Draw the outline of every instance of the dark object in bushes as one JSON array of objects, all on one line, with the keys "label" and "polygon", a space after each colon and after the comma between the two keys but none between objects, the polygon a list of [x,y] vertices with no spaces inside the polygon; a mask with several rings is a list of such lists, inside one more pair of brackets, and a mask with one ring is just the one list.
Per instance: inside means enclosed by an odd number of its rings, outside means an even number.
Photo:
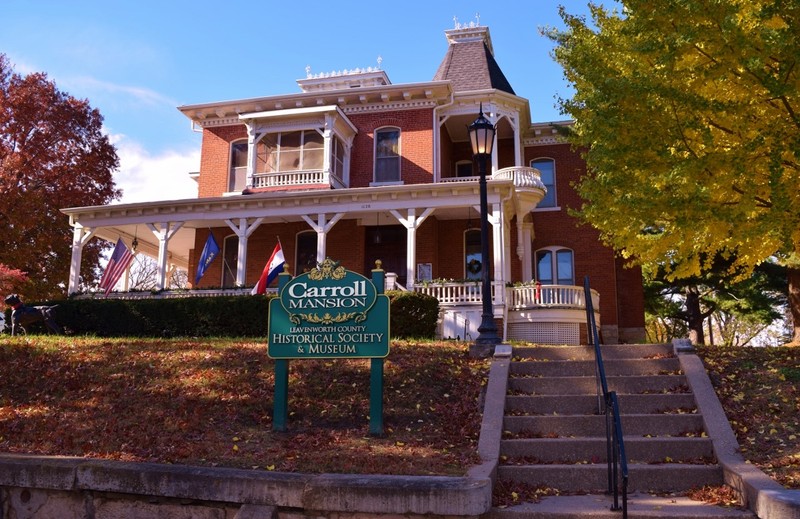
[{"label": "dark object in bushes", "polygon": [[393,338],[433,338],[436,332],[436,328],[439,316],[439,304],[436,298],[429,295],[405,291],[387,291],[390,301],[390,331]]},{"label": "dark object in bushes", "polygon": [[10,294],[3,300],[7,305],[12,307],[11,320],[11,335],[14,336],[20,331],[25,335],[27,332],[25,327],[33,323],[42,322],[46,325],[48,329],[57,334],[61,334],[62,330],[55,320],[53,314],[53,309],[57,306],[25,306],[17,294]]}]

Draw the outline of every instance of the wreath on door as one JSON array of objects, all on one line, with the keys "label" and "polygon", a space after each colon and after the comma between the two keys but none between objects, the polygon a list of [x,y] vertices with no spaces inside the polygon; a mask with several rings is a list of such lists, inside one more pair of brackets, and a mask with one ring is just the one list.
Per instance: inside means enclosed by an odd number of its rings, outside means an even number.
[{"label": "wreath on door", "polygon": [[480,272],[482,267],[482,265],[481,261],[474,258],[467,263],[467,267],[468,271],[472,274],[476,274]]}]

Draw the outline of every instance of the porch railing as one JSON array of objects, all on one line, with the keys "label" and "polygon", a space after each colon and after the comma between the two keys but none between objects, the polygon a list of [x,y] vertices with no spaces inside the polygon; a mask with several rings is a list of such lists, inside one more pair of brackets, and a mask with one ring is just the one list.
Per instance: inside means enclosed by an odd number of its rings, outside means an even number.
[{"label": "porch railing", "polygon": [[[510,310],[546,307],[560,307],[585,309],[586,301],[583,287],[566,285],[525,285],[508,288],[508,306]],[[593,307],[599,307],[599,293],[593,289],[591,293]]]},{"label": "porch railing", "polygon": [[310,185],[328,185],[335,189],[341,189],[347,187],[342,179],[333,173],[329,173],[323,170],[300,170],[294,171],[253,174],[253,187],[258,188],[281,187],[294,187]]},{"label": "porch railing", "polygon": [[[541,182],[540,172],[534,168],[523,166],[514,166],[501,169],[495,172],[490,178],[496,180],[511,179],[516,188],[531,188],[546,189],[542,181]],[[469,182],[473,181],[477,182],[480,176],[469,176],[467,177],[449,177],[441,178],[441,182]]]},{"label": "porch railing", "polygon": [[[459,282],[427,283],[416,284],[413,288],[414,291],[436,297],[441,305],[472,304],[478,304],[482,303],[481,284],[479,280],[473,282],[463,283]],[[502,300],[502,291],[504,287],[502,282],[491,282],[492,301],[499,304]]]}]

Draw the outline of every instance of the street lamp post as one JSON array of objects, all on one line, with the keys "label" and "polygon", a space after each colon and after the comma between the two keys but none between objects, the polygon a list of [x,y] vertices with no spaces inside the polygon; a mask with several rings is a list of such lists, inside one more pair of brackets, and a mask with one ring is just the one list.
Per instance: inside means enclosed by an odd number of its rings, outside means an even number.
[{"label": "street lamp post", "polygon": [[484,117],[481,103],[479,116],[468,128],[473,155],[477,159],[479,167],[480,206],[481,262],[482,296],[482,316],[481,323],[478,329],[479,334],[475,342],[476,348],[482,352],[488,354],[494,346],[501,342],[495,325],[489,273],[488,220],[487,186],[486,177],[486,159],[491,156],[496,129],[494,125]]}]

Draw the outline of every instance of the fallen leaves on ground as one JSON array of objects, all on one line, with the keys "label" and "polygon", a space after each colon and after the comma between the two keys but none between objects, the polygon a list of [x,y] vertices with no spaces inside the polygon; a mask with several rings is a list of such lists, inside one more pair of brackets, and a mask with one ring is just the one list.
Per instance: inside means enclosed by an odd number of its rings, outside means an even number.
[{"label": "fallen leaves on ground", "polygon": [[786,487],[800,490],[800,347],[698,347],[697,352],[703,360],[727,416],[737,437],[744,457]]},{"label": "fallen leaves on ground", "polygon": [[488,361],[469,358],[466,342],[394,342],[384,367],[384,437],[369,436],[370,359],[290,360],[287,432],[272,432],[274,373],[265,343],[224,339],[110,339],[40,336],[0,337],[0,450],[5,452],[76,456],[110,459],[305,472],[463,475],[478,459],[476,451],[480,425],[479,396],[488,374]]}]

